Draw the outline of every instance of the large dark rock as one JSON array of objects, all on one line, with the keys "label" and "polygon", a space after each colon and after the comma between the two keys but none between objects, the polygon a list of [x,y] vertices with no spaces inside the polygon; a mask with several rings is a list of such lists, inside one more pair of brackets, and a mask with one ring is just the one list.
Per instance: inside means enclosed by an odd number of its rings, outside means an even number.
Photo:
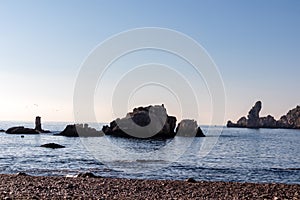
[{"label": "large dark rock", "polygon": [[6,130],[6,133],[9,134],[39,134],[39,132],[34,129],[29,128],[25,128],[22,126],[18,126],[16,127],[12,127]]},{"label": "large dark rock", "polygon": [[261,101],[257,101],[250,111],[249,110],[248,117],[248,118],[246,127],[249,128],[258,128],[260,127],[259,112],[261,111],[262,105]]},{"label": "large dark rock", "polygon": [[287,114],[282,116],[277,122],[277,125],[284,128],[300,129],[300,106],[295,106],[297,107],[289,111],[288,112]]},{"label": "large dark rock", "polygon": [[41,118],[40,116],[37,116],[35,120],[35,130],[41,133],[52,133],[48,130],[44,130],[42,129]]},{"label": "large dark rock", "polygon": [[259,120],[259,127],[262,128],[277,128],[277,122],[274,118],[273,116],[269,115],[266,117],[261,117]]},{"label": "large dark rock", "polygon": [[191,137],[205,137],[205,136],[201,129],[198,125],[196,121],[195,120],[185,119],[178,124],[178,125],[176,129],[176,136]]},{"label": "large dark rock", "polygon": [[269,115],[265,117],[259,117],[259,113],[261,109],[261,103],[262,102],[258,101],[253,108],[249,111],[248,118],[243,117],[236,122],[238,123],[234,123],[230,121],[227,122],[227,127],[231,127],[250,128],[281,128],[296,129],[300,129],[300,105],[295,108],[291,110],[285,115],[284,115],[277,121],[273,116]]},{"label": "large dark rock", "polygon": [[132,112],[128,113],[125,117],[121,119],[119,118],[111,122],[109,126],[103,126],[103,130],[104,134],[109,135],[120,137],[132,138],[171,138],[176,135],[174,131],[176,126],[176,117],[172,116],[168,116],[167,112],[163,105],[156,105],[154,106],[142,107],[134,108]]},{"label": "large dark rock", "polygon": [[55,134],[57,135],[69,137],[97,137],[102,136],[104,135],[102,131],[98,131],[95,129],[88,126],[88,124],[76,124],[71,125],[67,125],[65,129],[61,132],[59,134]]},{"label": "large dark rock", "polygon": [[46,143],[48,144],[44,144],[39,147],[50,148],[54,149],[61,148],[65,148],[65,146],[59,144],[53,143]]}]

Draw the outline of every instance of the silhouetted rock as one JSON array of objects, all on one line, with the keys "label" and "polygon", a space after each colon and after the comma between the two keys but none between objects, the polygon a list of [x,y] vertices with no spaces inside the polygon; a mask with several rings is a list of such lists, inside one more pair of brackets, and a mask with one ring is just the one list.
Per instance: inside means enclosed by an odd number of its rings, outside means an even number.
[{"label": "silhouetted rock", "polygon": [[76,124],[71,125],[67,125],[66,128],[60,133],[55,135],[57,135],[71,137],[97,137],[102,136],[104,135],[102,131],[97,131],[96,129],[89,127],[88,128],[88,124]]},{"label": "silhouetted rock", "polygon": [[277,122],[277,125],[283,128],[289,128],[296,129],[300,129],[300,106],[295,106],[297,107],[289,111],[288,112],[287,114],[282,116]]},{"label": "silhouetted rock", "polygon": [[6,130],[6,133],[9,134],[39,134],[39,132],[34,129],[29,128],[25,128],[22,126],[18,126],[16,127],[12,127]]},{"label": "silhouetted rock", "polygon": [[273,116],[269,115],[266,117],[261,117],[259,120],[259,127],[262,128],[277,128],[277,122],[274,118]]},{"label": "silhouetted rock", "polygon": [[261,111],[262,105],[261,101],[257,101],[250,111],[249,110],[247,123],[246,127],[249,128],[258,128],[260,127],[259,120],[259,112]]},{"label": "silhouetted rock", "polygon": [[43,130],[42,128],[41,121],[41,117],[39,116],[37,116],[35,120],[35,130],[41,133],[52,133],[48,130]]},{"label": "silhouetted rock", "polygon": [[205,137],[205,136],[195,120],[185,119],[178,124],[178,125],[176,129],[176,136],[193,137]]},{"label": "silhouetted rock", "polygon": [[5,132],[5,130],[1,129],[0,128],[0,132]]},{"label": "silhouetted rock", "polygon": [[167,112],[163,105],[156,105],[154,106],[142,107],[134,108],[132,112],[128,113],[125,117],[121,119],[119,118],[111,122],[109,126],[103,126],[102,130],[103,130],[104,134],[113,136],[131,138],[129,137],[140,138],[171,138],[175,136],[175,132],[174,132],[176,125],[176,117],[167,115]]},{"label": "silhouetted rock", "polygon": [[273,116],[269,115],[265,117],[259,117],[259,113],[261,109],[261,103],[259,100],[255,105],[249,112],[248,118],[247,120],[244,116],[236,122],[238,123],[234,123],[230,121],[227,122],[227,127],[231,127],[250,128],[281,128],[296,129],[300,129],[300,105],[295,108],[291,110],[285,115],[283,115],[277,122],[276,120]]},{"label": "silhouetted rock", "polygon": [[61,148],[65,148],[65,146],[59,144],[53,143],[46,143],[48,144],[44,144],[39,147],[51,148],[54,149]]}]

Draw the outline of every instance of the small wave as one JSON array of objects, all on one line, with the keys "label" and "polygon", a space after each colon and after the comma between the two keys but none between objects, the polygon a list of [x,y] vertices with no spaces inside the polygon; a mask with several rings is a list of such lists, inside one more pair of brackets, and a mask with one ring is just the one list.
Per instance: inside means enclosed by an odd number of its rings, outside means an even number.
[{"label": "small wave", "polygon": [[300,171],[300,168],[271,168],[271,170],[282,171]]},{"label": "small wave", "polygon": [[145,163],[164,163],[167,161],[161,160],[151,160],[141,159],[137,159],[136,162]]}]

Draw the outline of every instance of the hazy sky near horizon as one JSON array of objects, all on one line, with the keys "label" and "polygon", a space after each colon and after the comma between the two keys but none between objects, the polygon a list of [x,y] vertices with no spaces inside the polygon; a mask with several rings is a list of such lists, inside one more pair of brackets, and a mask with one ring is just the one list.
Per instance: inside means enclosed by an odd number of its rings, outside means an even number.
[{"label": "hazy sky near horizon", "polygon": [[[283,1],[273,0],[262,1],[258,0],[251,1],[235,0],[223,1],[209,0],[205,1],[199,0],[189,1],[169,0],[161,1],[157,0],[147,1],[130,0],[124,1],[112,1],[46,0],[42,1],[34,0],[19,1],[11,0],[0,0],[0,120],[21,120],[32,121],[36,115],[41,115],[44,121],[73,121],[73,95],[75,82],[81,66],[84,60],[95,47],[110,36],[129,29],[145,27],[159,27],[171,29],[181,32],[191,37],[204,47],[217,65],[224,83],[226,95],[226,106],[225,121],[229,119],[236,121],[239,117],[246,115],[248,111],[257,100],[261,100],[263,104],[262,115],[270,114],[278,118],[292,108],[300,104],[299,82],[300,66],[300,1],[294,0]],[[143,92],[136,95],[136,102],[129,101],[131,108],[137,104],[156,103],[164,102],[166,97],[157,98],[152,95],[144,97]],[[112,120],[109,109],[109,105],[96,104],[98,120],[107,122]],[[210,110],[206,109],[208,100],[205,96],[201,106],[199,124],[210,124]],[[171,114],[177,115],[176,104],[166,106]],[[148,90],[155,93],[155,87]]]}]

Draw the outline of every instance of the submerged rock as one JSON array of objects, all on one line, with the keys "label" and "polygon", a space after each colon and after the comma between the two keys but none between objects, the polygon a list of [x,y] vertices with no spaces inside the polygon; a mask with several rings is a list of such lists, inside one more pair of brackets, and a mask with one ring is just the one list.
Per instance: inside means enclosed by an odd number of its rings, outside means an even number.
[{"label": "submerged rock", "polygon": [[102,129],[105,135],[110,135],[119,137],[134,138],[171,138],[176,135],[174,131],[176,126],[176,117],[172,116],[168,116],[167,112],[163,105],[154,105],[156,106],[149,105],[151,106],[134,108],[132,112],[127,113],[126,117],[117,119],[111,122],[109,126],[103,126]]},{"label": "submerged rock", "polygon": [[196,121],[195,120],[185,119],[178,124],[178,125],[176,129],[176,136],[193,137],[205,137],[205,136],[201,129],[198,125]]},{"label": "submerged rock", "polygon": [[88,128],[88,124],[76,124],[71,125],[67,125],[66,128],[60,133],[55,135],[57,135],[69,137],[97,137],[102,136],[104,135],[102,131],[97,131],[96,129],[89,127]]},{"label": "submerged rock", "polygon": [[12,127],[6,130],[6,133],[9,134],[39,134],[39,132],[34,129],[28,128],[26,128],[22,126],[18,126],[16,127]]},{"label": "submerged rock", "polygon": [[39,147],[51,148],[54,149],[61,148],[65,148],[65,146],[59,144],[53,143],[46,143],[48,144],[44,144]]}]

